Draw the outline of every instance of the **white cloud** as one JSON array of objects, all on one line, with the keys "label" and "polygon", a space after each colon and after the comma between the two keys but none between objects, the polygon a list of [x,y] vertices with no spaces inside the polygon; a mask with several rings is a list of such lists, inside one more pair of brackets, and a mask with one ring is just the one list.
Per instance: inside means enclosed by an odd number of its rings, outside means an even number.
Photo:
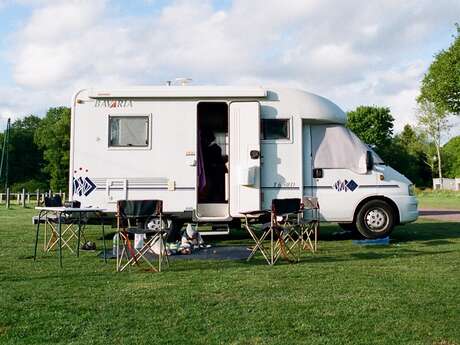
[{"label": "white cloud", "polygon": [[[40,1],[21,29],[11,37],[13,48],[10,55],[14,79],[22,97],[27,98],[30,109],[42,109],[57,102],[65,105],[76,88],[100,85],[142,84],[156,84],[180,76],[190,76],[198,83],[242,83],[286,85],[304,88],[332,99],[346,110],[361,104],[375,104],[390,107],[396,119],[396,128],[400,129],[405,123],[414,121],[413,110],[420,80],[432,57],[433,51],[427,56],[419,56],[425,44],[435,42],[440,31],[453,31],[453,25],[460,10],[460,2],[440,0],[435,3],[429,0],[400,2],[395,0],[380,2],[317,0],[311,1],[293,0],[288,3],[275,0],[235,0],[227,10],[216,10],[210,1],[176,1],[168,4],[160,11],[135,17],[123,13],[123,8],[101,0],[66,1]],[[0,109],[16,112],[29,111],[17,102],[11,105],[0,99]]]}]

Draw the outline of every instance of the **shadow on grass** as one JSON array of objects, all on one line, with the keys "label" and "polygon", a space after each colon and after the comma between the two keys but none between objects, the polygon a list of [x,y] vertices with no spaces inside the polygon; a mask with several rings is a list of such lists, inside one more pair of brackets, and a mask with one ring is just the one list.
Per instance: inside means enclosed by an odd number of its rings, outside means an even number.
[{"label": "shadow on grass", "polygon": [[[392,244],[396,243],[422,241],[431,241],[423,244],[429,245],[452,244],[453,242],[447,240],[452,239],[452,240],[460,238],[460,224],[453,222],[423,222],[419,223],[414,223],[398,226],[394,230],[390,236],[391,242]],[[329,225],[321,228],[319,239],[321,241],[339,241],[359,239],[359,236],[356,236],[352,233],[339,232],[339,228]]]},{"label": "shadow on grass", "polygon": [[453,222],[424,222],[422,223],[414,223],[399,227],[395,229],[391,236],[392,241],[396,243],[399,242],[424,241],[431,241],[424,244],[431,245],[435,245],[440,241],[444,241],[442,244],[448,244],[444,240],[452,239],[454,240],[460,238],[460,224]]}]

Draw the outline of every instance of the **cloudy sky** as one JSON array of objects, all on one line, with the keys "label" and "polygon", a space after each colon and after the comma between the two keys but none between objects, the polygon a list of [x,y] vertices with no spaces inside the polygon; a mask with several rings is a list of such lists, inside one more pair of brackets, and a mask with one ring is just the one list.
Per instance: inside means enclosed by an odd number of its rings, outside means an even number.
[{"label": "cloudy sky", "polygon": [[42,116],[50,106],[69,105],[72,93],[79,88],[105,86],[160,84],[177,77],[191,77],[196,84],[278,85],[299,87],[331,99],[346,111],[362,104],[389,106],[396,121],[396,131],[407,123],[415,124],[414,110],[420,82],[435,53],[449,46],[455,31],[454,23],[460,21],[460,0],[382,0],[378,1],[302,0],[189,0],[185,1],[145,0],[116,1],[94,0],[0,0],[0,130],[4,128],[7,117],[18,118],[31,114]]}]

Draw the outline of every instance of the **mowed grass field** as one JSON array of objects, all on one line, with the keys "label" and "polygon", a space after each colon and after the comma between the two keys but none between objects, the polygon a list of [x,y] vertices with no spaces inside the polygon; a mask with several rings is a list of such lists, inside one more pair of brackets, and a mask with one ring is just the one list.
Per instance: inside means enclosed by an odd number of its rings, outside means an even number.
[{"label": "mowed grass field", "polygon": [[417,198],[419,202],[419,208],[432,209],[447,209],[460,210],[460,192],[450,191],[419,191],[417,194]]},{"label": "mowed grass field", "polygon": [[[40,251],[37,263],[32,260],[34,233],[31,218],[35,210],[16,208],[10,210],[0,209],[0,344],[338,344],[460,344],[460,225],[455,223],[419,222],[397,228],[392,236],[391,245],[384,247],[358,247],[349,240],[333,240],[332,232],[339,230],[335,225],[322,226],[318,253],[313,255],[306,253],[299,264],[282,263],[272,268],[265,265],[260,257],[253,261],[178,261],[159,275],[136,269],[116,274],[113,260],[106,264],[92,252],[83,252],[79,259],[65,251],[63,269],[59,269],[56,253],[44,254]],[[222,245],[233,243],[251,243],[245,233],[237,231],[232,237],[216,239]],[[86,234],[101,248],[99,229],[93,226]]]}]

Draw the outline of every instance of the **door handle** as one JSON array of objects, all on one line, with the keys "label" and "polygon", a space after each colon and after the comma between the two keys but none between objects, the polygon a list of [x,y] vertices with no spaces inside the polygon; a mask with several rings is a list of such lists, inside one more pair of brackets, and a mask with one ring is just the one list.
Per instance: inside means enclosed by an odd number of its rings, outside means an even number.
[{"label": "door handle", "polygon": [[251,159],[259,159],[260,157],[260,151],[256,150],[252,150],[251,149],[250,154]]},{"label": "door handle", "polygon": [[323,178],[323,169],[321,168],[316,168],[314,169],[313,170],[313,177],[316,178]]}]

